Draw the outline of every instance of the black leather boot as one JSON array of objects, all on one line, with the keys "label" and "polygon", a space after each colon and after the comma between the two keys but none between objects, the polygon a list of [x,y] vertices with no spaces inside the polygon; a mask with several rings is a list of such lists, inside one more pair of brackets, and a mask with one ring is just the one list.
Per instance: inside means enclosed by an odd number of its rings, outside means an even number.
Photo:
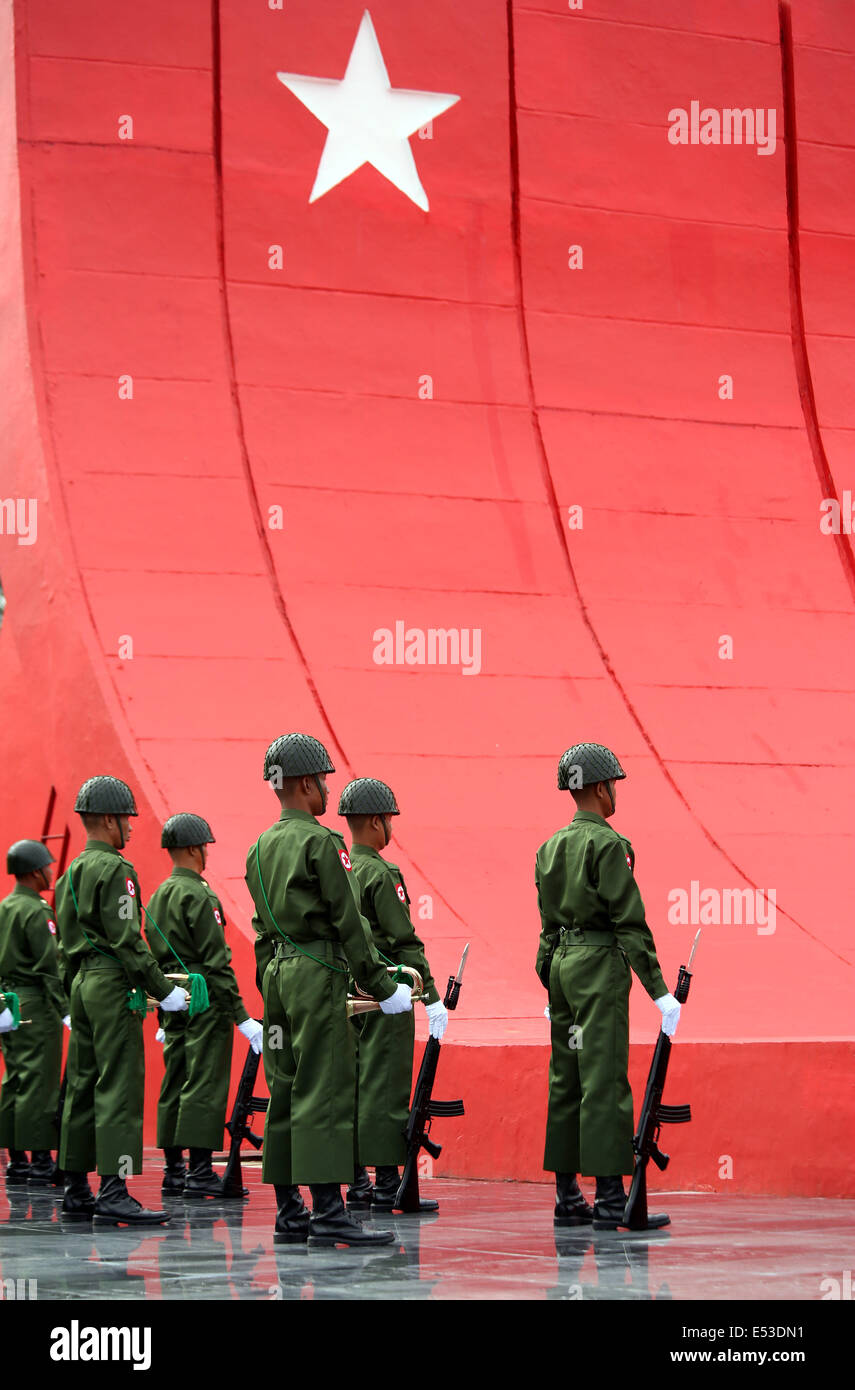
[{"label": "black leather boot", "polygon": [[91,1221],[94,1213],[95,1198],[88,1184],[87,1172],[65,1171],[64,1193],[60,1216],[65,1220]]},{"label": "black leather boot", "polygon": [[576,1174],[560,1173],[556,1172],[556,1203],[554,1211],[554,1225],[559,1227],[590,1225],[593,1220],[593,1210],[586,1200],[578,1185]]},{"label": "black leather boot", "polygon": [[308,1245],[314,1247],[345,1245],[350,1246],[377,1246],[391,1243],[395,1237],[393,1231],[368,1231],[347,1212],[342,1201],[340,1184],[310,1184],[313,1203],[313,1208],[309,1224]]},{"label": "black leather boot", "polygon": [[163,1195],[181,1195],[184,1190],[187,1172],[183,1156],[183,1148],[175,1146],[170,1146],[163,1149],[165,1161],[161,1191]]},{"label": "black leather boot", "polygon": [[[626,1197],[621,1176],[596,1177],[596,1191],[593,1212],[593,1230],[614,1230],[625,1225],[624,1216]],[[655,1229],[670,1224],[670,1217],[666,1214],[648,1214],[647,1229]]]},{"label": "black leather boot", "polygon": [[277,1211],[273,1238],[275,1244],[285,1244],[306,1243],[308,1236],[310,1220],[310,1214],[304,1203],[298,1186],[273,1185],[277,1203]]},{"label": "black leather boot", "polygon": [[8,1152],[9,1158],[5,1174],[7,1184],[26,1184],[29,1177],[30,1163],[26,1152],[9,1148]]},{"label": "black leather boot", "polygon": [[127,1190],[125,1180],[117,1175],[109,1175],[101,1177],[101,1186],[95,1201],[93,1219],[95,1225],[146,1225],[167,1223],[170,1219],[166,1211],[145,1209]]},{"label": "black leather boot", "polygon": [[189,1151],[190,1163],[184,1187],[184,1198],[205,1198],[209,1197],[220,1198],[224,1196],[222,1179],[214,1172],[211,1161],[213,1150],[190,1147]]},{"label": "black leather boot", "polygon": [[[373,1202],[374,1209],[382,1211],[390,1211],[394,1209],[398,1190],[400,1183],[400,1176],[398,1168],[390,1165],[376,1167],[375,1188]],[[418,1211],[423,1212],[437,1212],[439,1207],[438,1201],[431,1199],[420,1199]]]},{"label": "black leather boot", "polygon": [[346,1195],[346,1204],[349,1210],[369,1211],[375,1190],[366,1167],[357,1166],[353,1183],[348,1187]]},{"label": "black leather boot", "polygon": [[46,1187],[52,1184],[56,1167],[50,1151],[41,1151],[33,1150],[32,1153],[28,1181],[29,1185],[35,1187]]}]

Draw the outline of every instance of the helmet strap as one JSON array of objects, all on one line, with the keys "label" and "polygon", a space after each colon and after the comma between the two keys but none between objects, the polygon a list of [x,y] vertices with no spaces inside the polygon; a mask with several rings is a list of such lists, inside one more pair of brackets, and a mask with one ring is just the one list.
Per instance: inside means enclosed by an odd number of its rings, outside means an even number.
[{"label": "helmet strap", "polygon": [[121,817],[115,814],[114,818],[118,827],[119,833],[120,843],[118,847],[121,851],[125,846],[125,835]]},{"label": "helmet strap", "polygon": [[614,814],[616,805],[612,788],[612,784],[611,780],[607,780],[606,785],[611,805],[612,814]]},{"label": "helmet strap", "polygon": [[327,797],[324,792],[321,785],[318,773],[312,775],[313,776],[317,789],[321,799],[322,807],[322,814],[325,812],[327,804]]}]

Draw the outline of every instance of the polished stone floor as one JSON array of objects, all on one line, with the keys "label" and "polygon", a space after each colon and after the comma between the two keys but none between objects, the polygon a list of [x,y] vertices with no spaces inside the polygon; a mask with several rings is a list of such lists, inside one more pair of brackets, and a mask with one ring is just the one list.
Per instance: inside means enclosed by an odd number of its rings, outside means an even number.
[{"label": "polished stone floor", "polygon": [[[272,1190],[261,1185],[258,1166],[245,1164],[244,1177],[252,1195],[244,1202],[194,1202],[169,1198],[170,1226],[145,1230],[64,1228],[58,1220],[59,1200],[52,1190],[31,1192],[0,1183],[0,1276],[9,1297],[11,1279],[21,1299],[35,1279],[38,1299],[289,1300],[311,1299],[670,1300],[821,1300],[836,1282],[851,1287],[855,1204],[846,1201],[681,1194],[655,1198],[651,1210],[669,1210],[673,1223],[667,1231],[647,1234],[568,1232],[555,1237],[548,1185],[439,1179],[423,1184],[423,1192],[440,1200],[439,1216],[382,1218],[376,1225],[395,1229],[395,1243],[371,1253],[274,1246]],[[149,1205],[159,1204],[158,1154],[151,1151],[145,1176],[130,1183],[132,1193]]]}]

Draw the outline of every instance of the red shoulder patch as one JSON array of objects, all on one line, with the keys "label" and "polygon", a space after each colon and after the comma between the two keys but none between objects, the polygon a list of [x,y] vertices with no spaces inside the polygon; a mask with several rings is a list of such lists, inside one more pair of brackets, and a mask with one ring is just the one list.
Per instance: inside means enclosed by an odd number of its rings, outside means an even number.
[{"label": "red shoulder patch", "polygon": [[632,871],[632,863],[629,855],[627,853],[626,857],[626,861],[628,866]]},{"label": "red shoulder patch", "polygon": [[339,851],[340,860],[347,871],[351,871],[352,867],[351,861],[345,849]]},{"label": "red shoulder patch", "polygon": [[222,918],[219,910],[215,908],[214,911],[214,915],[215,919],[219,925],[222,925]]},{"label": "red shoulder patch", "polygon": [[135,885],[131,879],[127,877],[126,882],[126,886],[128,894],[133,897],[136,895]]},{"label": "red shoulder patch", "polygon": [[56,935],[56,925],[54,919],[48,919],[47,923],[49,930],[51,934]]},{"label": "red shoulder patch", "polygon": [[400,900],[404,903],[406,902],[406,896],[405,892],[401,883],[398,883],[395,890]]}]

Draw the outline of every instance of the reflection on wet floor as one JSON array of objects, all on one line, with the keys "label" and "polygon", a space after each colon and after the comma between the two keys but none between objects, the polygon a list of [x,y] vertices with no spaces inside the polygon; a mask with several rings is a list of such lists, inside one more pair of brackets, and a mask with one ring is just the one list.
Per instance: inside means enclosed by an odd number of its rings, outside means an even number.
[{"label": "reflection on wet floor", "polygon": [[[439,1215],[377,1218],[376,1226],[395,1230],[395,1243],[370,1252],[273,1245],[273,1191],[261,1184],[258,1168],[247,1166],[244,1174],[252,1195],[243,1203],[165,1199],[172,1218],[169,1226],[137,1230],[65,1226],[59,1221],[60,1193],[0,1185],[0,1278],[7,1296],[48,1299],[237,1299],[252,1300],[353,1299],[764,1300],[818,1300],[852,1265],[853,1204],[847,1201],[680,1194],[656,1198],[656,1207],[670,1212],[673,1225],[662,1231],[638,1234],[553,1229],[550,1185],[440,1180],[424,1184],[426,1194],[440,1199]],[[145,1175],[129,1184],[134,1194],[150,1206],[159,1204],[160,1172],[153,1152]]]}]

